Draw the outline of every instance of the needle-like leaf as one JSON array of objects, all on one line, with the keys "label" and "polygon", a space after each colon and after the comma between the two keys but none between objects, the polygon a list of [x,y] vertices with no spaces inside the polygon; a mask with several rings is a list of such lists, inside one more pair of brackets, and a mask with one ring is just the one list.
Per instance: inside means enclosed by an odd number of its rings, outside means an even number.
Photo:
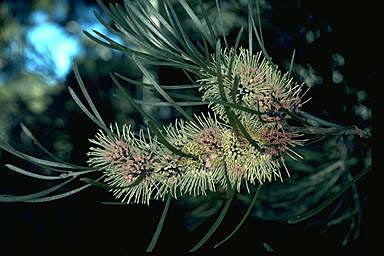
[{"label": "needle-like leaf", "polygon": [[189,252],[194,252],[196,251],[204,245],[207,241],[210,238],[220,225],[224,218],[230,206],[234,196],[235,191],[233,190],[232,190],[229,195],[229,197],[226,202],[220,214],[214,223],[208,231],[203,237],[195,246],[191,248]]},{"label": "needle-like leaf", "polygon": [[319,213],[329,206],[332,203],[347,190],[360,179],[371,170],[371,166],[369,166],[358,174],[350,181],[347,183],[339,190],[333,195],[331,196],[320,205],[317,207],[301,215],[295,217],[289,220],[288,221],[289,224],[294,224],[303,221],[312,217]]},{"label": "needle-like leaf", "polygon": [[155,232],[151,241],[146,251],[147,252],[152,252],[154,248],[155,247],[159,237],[162,230],[163,225],[170,205],[171,200],[171,196],[169,195],[166,202],[166,205],[165,205],[160,219]]}]

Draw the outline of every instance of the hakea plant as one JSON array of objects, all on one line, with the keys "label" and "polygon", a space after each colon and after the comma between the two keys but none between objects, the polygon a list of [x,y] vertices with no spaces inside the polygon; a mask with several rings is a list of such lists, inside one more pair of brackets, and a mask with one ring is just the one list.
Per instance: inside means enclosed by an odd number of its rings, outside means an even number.
[{"label": "hakea plant", "polygon": [[[96,17],[112,33],[122,38],[127,44],[119,43],[96,31],[92,34],[85,32],[88,37],[105,46],[126,53],[137,65],[149,83],[133,80],[120,74],[111,74],[112,80],[122,93],[142,116],[148,125],[146,130],[135,131],[128,125],[111,125],[109,129],[101,117],[86,90],[75,64],[74,71],[88,108],[70,87],[71,96],[88,117],[102,129],[90,141],[92,145],[88,153],[88,166],[80,166],[63,162],[43,148],[27,128],[23,126],[23,131],[41,148],[56,161],[49,161],[33,157],[18,151],[1,140],[1,148],[21,158],[43,167],[62,172],[60,176],[50,176],[27,171],[12,165],[6,166],[13,171],[39,179],[67,179],[62,183],[44,191],[22,196],[0,195],[0,202],[45,202],[65,197],[78,192],[92,185],[108,189],[122,204],[133,203],[150,204],[151,200],[166,200],[166,205],[155,234],[147,250],[152,252],[158,238],[172,198],[177,199],[185,197],[207,197],[212,193],[226,194],[227,200],[217,220],[207,233],[190,251],[196,251],[209,239],[222,221],[236,192],[249,193],[257,189],[244,216],[239,224],[223,243],[238,230],[251,212],[263,184],[277,180],[281,182],[291,177],[285,162],[287,156],[293,159],[301,158],[295,149],[320,136],[349,134],[367,137],[367,133],[355,127],[343,127],[320,119],[300,110],[301,106],[305,103],[303,85],[295,83],[290,76],[290,72],[283,73],[272,62],[264,47],[261,31],[254,20],[252,0],[248,6],[248,49],[239,48],[243,30],[239,30],[234,47],[228,47],[225,35],[218,35],[215,24],[203,10],[201,20],[185,0],[172,1],[161,1],[161,12],[149,0],[141,1],[124,1],[124,7],[117,4],[108,7],[98,1],[111,20],[111,23],[104,20],[96,12]],[[166,101],[159,103],[172,107],[182,115],[172,124],[162,126],[140,104],[156,104],[135,99],[123,88],[121,81],[151,87]],[[146,65],[161,65],[182,69],[193,84],[183,86],[159,85],[147,69]],[[184,10],[202,36],[200,42],[192,42],[184,30],[174,7],[175,3]],[[316,208],[293,219],[292,223],[307,219],[322,210],[370,169],[366,168],[330,198]],[[60,194],[50,195],[78,177],[87,185]],[[208,104],[209,111],[192,116],[182,107]],[[167,89],[188,89],[199,88],[201,97],[172,93]],[[252,40],[255,36],[260,47],[261,52],[254,52]],[[97,171],[101,176],[95,180],[83,176]],[[220,1],[216,1],[217,10],[220,16]]]}]

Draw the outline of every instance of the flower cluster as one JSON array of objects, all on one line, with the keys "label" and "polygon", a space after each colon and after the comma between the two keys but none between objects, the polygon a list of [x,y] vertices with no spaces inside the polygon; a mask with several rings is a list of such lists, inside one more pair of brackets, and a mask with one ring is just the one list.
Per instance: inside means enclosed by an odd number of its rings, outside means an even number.
[{"label": "flower cluster", "polygon": [[[176,197],[183,195],[205,195],[210,191],[233,189],[240,191],[242,184],[253,185],[266,182],[278,178],[282,179],[281,168],[285,167],[283,155],[288,154],[293,157],[297,155],[291,148],[301,144],[300,135],[284,131],[286,111],[293,111],[301,106],[300,90],[301,86],[293,84],[287,75],[283,75],[262,58],[261,54],[251,55],[243,48],[233,60],[233,72],[227,72],[231,62],[228,52],[224,51],[223,72],[223,84],[226,95],[232,102],[251,109],[256,109],[258,115],[234,109],[235,114],[247,130],[254,143],[232,126],[227,117],[224,107],[218,104],[210,104],[213,114],[195,116],[194,122],[179,120],[163,129],[165,139],[178,150],[186,154],[187,156],[180,155],[166,147],[149,133],[141,130],[138,135],[134,135],[129,126],[111,128],[111,134],[104,134],[101,130],[91,142],[98,147],[91,147],[89,154],[89,164],[103,171],[107,182],[115,196],[124,202],[149,203],[150,199],[163,199],[168,195]],[[207,74],[205,79],[200,80],[204,99],[221,99],[217,77]],[[239,82],[237,88],[233,86],[235,76]],[[217,69],[213,62],[212,69]]]},{"label": "flower cluster", "polygon": [[[281,123],[285,117],[287,111],[296,111],[302,104],[300,93],[302,89],[302,85],[294,83],[288,74],[283,74],[262,57],[262,51],[252,56],[247,49],[240,49],[240,53],[235,56],[231,64],[231,55],[234,49],[226,50],[222,52],[223,59],[222,68],[223,85],[226,97],[241,105],[258,111],[261,114],[255,115],[239,110],[235,111],[242,122],[253,123],[256,127],[261,123],[263,124],[270,123],[274,125]],[[214,71],[205,74],[205,78],[200,80],[201,89],[204,93],[202,98],[208,100],[212,98],[220,101],[221,97],[219,92],[218,77],[214,72],[217,68],[215,62],[210,68]],[[215,103],[211,103],[212,110],[219,115],[222,119],[226,120],[226,114],[223,106]],[[238,86],[234,88],[234,77],[238,76],[239,82]]]}]

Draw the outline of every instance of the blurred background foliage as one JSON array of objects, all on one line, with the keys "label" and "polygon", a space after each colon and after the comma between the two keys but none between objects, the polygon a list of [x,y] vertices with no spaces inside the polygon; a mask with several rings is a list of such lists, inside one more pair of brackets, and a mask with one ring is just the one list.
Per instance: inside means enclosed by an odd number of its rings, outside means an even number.
[{"label": "blurred background foliage", "polygon": [[[112,37],[97,21],[92,12],[99,8],[93,0],[33,0],[29,1],[0,1],[0,132],[12,145],[26,153],[41,156],[26,136],[21,133],[20,123],[25,124],[42,143],[55,155],[74,163],[86,162],[85,153],[89,145],[87,140],[94,135],[97,129],[78,108],[70,97],[66,86],[77,88],[77,83],[71,70],[72,61],[76,59],[85,84],[106,123],[128,123],[137,128],[142,125],[142,120],[116,91],[109,78],[109,72],[118,72],[132,78],[141,79],[141,74],[132,62],[122,54],[96,44],[82,35],[82,30],[95,29]],[[274,62],[284,70],[288,69],[293,50],[297,50],[292,74],[297,81],[304,82],[310,89],[311,100],[303,109],[321,117],[346,126],[353,125],[363,128],[371,126],[371,100],[370,93],[375,68],[356,44],[356,25],[354,12],[345,14],[345,1],[340,1],[264,0],[260,2],[265,45]],[[144,206],[113,207],[99,206],[98,202],[104,199],[111,201],[112,197],[107,193],[93,188],[75,197],[45,206],[33,206],[14,204],[0,206],[0,219],[1,245],[6,244],[11,248],[22,240],[32,250],[45,250],[42,246],[45,242],[55,245],[65,241],[65,249],[71,252],[86,248],[94,243],[83,243],[86,237],[94,241],[104,243],[101,248],[109,252],[125,254],[134,243],[137,248],[149,241],[161,209],[161,204],[154,203],[152,213]],[[259,241],[259,245],[249,244],[255,252],[266,252],[262,247],[263,240],[285,253],[296,252],[302,238],[310,245],[328,252],[334,247],[341,251],[350,250],[364,251],[367,247],[366,240],[367,214],[363,212],[363,237],[343,249],[340,245],[347,226],[325,236],[320,234],[319,226],[314,229],[307,225],[292,226],[276,221],[280,216],[283,220],[300,211],[300,206],[308,195],[303,191],[303,198],[292,198],[279,201],[258,204],[253,215],[265,220],[251,220],[228,246],[246,246],[242,240],[250,236]],[[341,151],[348,150],[348,168],[358,171],[370,162],[370,145],[362,142],[361,138],[345,137],[342,142],[333,140],[303,151],[306,162],[290,162],[293,177],[332,160],[340,158]],[[215,7],[215,1],[202,1],[210,16],[217,18],[220,29],[227,35],[230,42],[234,42],[237,32],[247,21],[247,0],[221,0],[223,16],[218,18]],[[160,238],[159,251],[173,246],[182,249],[198,238],[200,234],[190,237],[184,227],[198,226],[200,218],[189,218],[187,223],[183,222],[181,207],[176,207],[168,219],[172,226],[164,229],[164,238]],[[37,183],[31,179],[10,172],[2,165],[19,160],[0,150],[0,194],[19,194],[28,193],[49,184]],[[161,84],[189,82],[183,74],[167,68],[153,67]],[[152,218],[137,221],[145,223],[140,230],[128,236],[127,240],[118,237],[116,233],[130,228],[130,219],[138,216],[147,216]],[[164,122],[172,120],[172,110],[168,108],[156,108],[151,110]],[[190,37],[198,37],[185,15],[179,14]],[[363,210],[367,203],[366,180],[359,187]],[[95,228],[94,221],[101,232],[114,233],[114,238],[89,232]],[[174,238],[166,236],[178,234],[185,240],[174,244]],[[277,185],[272,184],[262,198],[267,198]],[[268,208],[272,203],[278,204],[273,209],[282,209],[269,214]],[[325,185],[315,181],[312,185],[320,188]],[[189,1],[196,9],[200,1]],[[15,227],[25,229],[22,234],[15,231]],[[219,207],[208,203],[209,210]],[[144,93],[131,88],[133,94]],[[60,234],[49,238],[56,231]],[[250,198],[242,197],[245,203]],[[295,178],[287,184],[294,184]]]}]

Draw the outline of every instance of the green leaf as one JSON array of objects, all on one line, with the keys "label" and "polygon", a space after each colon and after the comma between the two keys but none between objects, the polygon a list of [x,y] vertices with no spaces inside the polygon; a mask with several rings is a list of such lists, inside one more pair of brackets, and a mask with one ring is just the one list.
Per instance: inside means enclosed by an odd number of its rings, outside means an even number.
[{"label": "green leaf", "polygon": [[71,96],[78,106],[88,117],[90,119],[98,126],[109,134],[112,132],[102,123],[94,116],[89,111],[81,101],[71,87],[68,87],[69,92]]},{"label": "green leaf", "polygon": [[200,20],[191,8],[186,2],[185,0],[178,0],[178,1],[181,5],[192,20],[195,25],[204,36],[207,41],[212,45],[210,46],[214,46],[215,38],[209,35],[205,30],[203,25]]},{"label": "green leaf", "polygon": [[36,198],[36,199],[25,200],[24,202],[31,203],[36,203],[47,202],[56,200],[64,198],[70,196],[79,192],[91,186],[91,184],[86,184],[88,185],[85,185],[76,189],[71,190],[57,195],[45,197]]},{"label": "green leaf", "polygon": [[45,196],[53,192],[58,190],[63,187],[74,179],[75,178],[72,178],[57,185],[39,192],[26,195],[0,195],[0,202],[23,202],[29,200],[37,199],[37,198]]},{"label": "green leaf", "polygon": [[93,13],[97,20],[108,30],[112,33],[116,35],[122,36],[122,34],[120,32],[113,28],[109,25],[108,24],[97,11],[93,11]]},{"label": "green leaf", "polygon": [[316,215],[325,209],[354,184],[359,180],[366,174],[371,170],[371,166],[369,166],[358,174],[351,180],[347,183],[338,191],[331,196],[320,205],[317,207],[301,215],[295,217],[289,220],[288,221],[289,224],[294,224],[303,221],[312,217]]},{"label": "green leaf", "polygon": [[259,0],[256,0],[256,5],[257,17],[259,28],[259,30],[261,42],[264,46],[264,42],[262,30],[261,16],[261,12],[259,4]]},{"label": "green leaf", "polygon": [[153,237],[147,249],[146,248],[146,252],[152,252],[156,244],[162,230],[163,225],[169,208],[171,200],[171,196],[169,194],[168,197],[160,219]]},{"label": "green leaf", "polygon": [[[150,17],[152,15],[159,21],[162,26],[168,30],[171,34],[177,38],[175,29],[169,24],[159,12],[152,4],[149,0],[145,0],[143,1],[137,1],[144,14],[145,11],[149,12],[147,16],[148,17]],[[126,9],[129,2],[125,1]]]},{"label": "green leaf", "polygon": [[158,137],[158,141],[164,145],[166,147],[172,152],[182,157],[190,158],[194,158],[194,156],[190,154],[185,153],[182,151],[173,146],[172,144],[168,142],[159,129],[152,121],[148,121],[148,125],[151,129],[154,134]]},{"label": "green leaf", "polygon": [[[212,102],[227,107],[236,109],[249,113],[256,115],[268,114],[271,112],[260,112],[256,110],[248,108],[236,103],[228,102],[225,101],[207,97],[205,101],[201,101],[204,102],[210,103]],[[201,98],[193,96],[183,94],[171,93],[167,93],[171,96],[175,98],[178,98],[188,100],[193,100],[197,101],[201,100]]]},{"label": "green leaf", "polygon": [[86,177],[78,179],[83,182],[87,183],[99,188],[106,190],[110,190],[112,187],[104,183],[88,178],[84,178]]},{"label": "green leaf", "polygon": [[298,111],[297,114],[299,118],[304,118],[304,122],[308,122],[314,126],[323,126],[339,128],[345,128],[345,127],[322,119],[311,114],[303,111]]},{"label": "green leaf", "polygon": [[[217,10],[219,19],[222,20],[222,14],[219,2],[218,0],[215,0]],[[222,36],[224,40],[225,46],[227,48],[229,48],[227,41],[226,36],[224,33],[224,30],[220,30],[222,31]],[[220,24],[221,27],[224,24]]]},{"label": "green leaf", "polygon": [[249,10],[248,13],[248,49],[251,56],[253,55],[253,37],[252,22],[251,17],[252,15]]},{"label": "green leaf", "polygon": [[156,126],[157,126],[161,125],[151,116],[142,109],[129,94],[130,93],[127,93],[121,85],[120,83],[112,73],[110,73],[111,79],[112,79],[114,83],[118,88],[125,96],[128,100],[132,107],[138,111],[144,119],[150,120],[156,124]]},{"label": "green leaf", "polygon": [[114,15],[113,14],[105,5],[102,0],[96,0],[96,1],[101,8],[102,8],[105,13],[107,13],[108,16],[112,19],[114,19]]},{"label": "green leaf", "polygon": [[218,82],[219,90],[221,98],[223,101],[227,101],[227,98],[224,90],[223,83],[222,66],[221,47],[221,43],[219,39],[218,38],[216,45],[216,73]]},{"label": "green leaf", "polygon": [[[235,130],[237,127],[246,138],[252,146],[254,146],[257,150],[261,151],[260,147],[254,139],[253,141],[253,139],[236,115],[230,108],[226,107],[225,108],[226,114],[230,123]],[[216,46],[216,58],[217,72],[218,84],[221,100],[225,101],[223,102],[228,102],[227,97],[225,93],[221,71],[221,49],[220,51],[221,45],[219,39]],[[232,87],[236,87],[236,82],[237,84],[240,80],[235,78],[234,81],[234,86]]]},{"label": "green leaf", "polygon": [[42,145],[33,135],[31,131],[22,123],[20,123],[22,130],[26,136],[30,138],[35,145],[41,150],[49,156],[55,160],[59,162],[63,161],[59,159],[56,156],[51,153],[43,146]]},{"label": "green leaf", "polygon": [[[250,18],[252,25],[254,34],[255,34],[257,41],[265,57],[271,65],[273,67],[275,67],[275,65],[272,61],[269,55],[266,50],[262,39],[260,34],[259,33],[254,20],[253,15],[253,6],[252,1],[248,1],[248,10],[249,10],[248,14]],[[258,15],[260,15],[259,13]]]},{"label": "green leaf", "polygon": [[[130,5],[131,10],[135,13],[136,17],[145,25],[148,31],[150,31],[156,35],[158,39],[165,43],[167,46],[161,47],[165,49],[169,48],[170,47],[169,51],[170,53],[177,52],[174,56],[180,55],[178,56],[185,54],[183,50],[182,50],[173,42],[171,38],[169,38],[167,34],[161,32],[160,28],[153,20],[154,17],[151,17],[148,13],[148,9],[146,9],[141,5],[139,0],[138,3],[142,8],[141,7],[141,12],[136,8],[132,5]],[[154,12],[151,12],[152,15],[156,17],[161,17],[161,15],[159,15],[158,11]],[[163,21],[163,18],[162,21],[156,18],[160,25]],[[151,5],[150,3],[148,6]]]},{"label": "green leaf", "polygon": [[237,231],[241,228],[245,221],[248,217],[250,213],[254,207],[256,203],[256,201],[260,193],[262,186],[263,185],[259,185],[248,208],[243,217],[239,223],[231,233],[224,239],[220,242],[215,245],[214,248],[216,248],[224,243],[229,240],[232,236],[236,234]]},{"label": "green leaf", "polygon": [[[66,162],[60,159],[51,153],[39,142],[28,128],[22,123],[20,123],[22,130],[25,134],[28,138],[29,137],[36,146],[50,157],[56,161],[67,165],[71,166],[76,169],[85,170],[91,169],[90,167],[82,166],[77,165]],[[56,171],[55,169],[54,171]]]},{"label": "green leaf", "polygon": [[96,108],[87,91],[84,84],[79,72],[77,65],[74,61],[73,64],[73,68],[75,76],[79,84],[81,90],[83,94],[93,113],[100,123],[101,124],[105,127],[103,128],[108,130],[107,127],[104,122]]},{"label": "green leaf", "polygon": [[210,238],[220,225],[226,214],[230,206],[234,196],[235,191],[233,190],[231,190],[229,199],[227,199],[227,201],[224,206],[220,214],[214,223],[208,231],[203,237],[194,247],[189,250],[189,252],[194,252],[196,251],[204,245],[207,241]]},{"label": "green leaf", "polygon": [[131,204],[135,204],[132,202],[128,203],[116,202],[111,202],[103,201],[101,202],[100,203],[100,204],[112,206],[126,206]]},{"label": "green leaf", "polygon": [[165,100],[169,103],[181,114],[189,121],[193,121],[193,118],[178,105],[177,104],[159,85],[155,80],[151,74],[149,72],[142,64],[139,60],[134,57],[133,58],[135,62],[143,73],[145,77],[149,80],[160,95],[162,95]]},{"label": "green leaf", "polygon": [[151,52],[153,56],[160,57],[165,60],[170,59],[183,61],[184,60],[180,57],[184,54],[182,50],[177,47],[170,39],[167,39],[167,35],[162,33],[157,26],[153,24],[152,18],[145,17],[147,10],[145,13],[141,13],[135,6],[132,2],[130,5],[126,7],[126,14],[118,4],[116,7],[117,11],[121,17],[125,22],[122,26],[127,30],[131,30],[134,31],[134,36],[140,41],[135,43],[138,48],[145,48],[149,52]]},{"label": "green leaf", "polygon": [[229,110],[229,120],[231,120],[233,126],[238,128],[240,131],[252,146],[256,148],[257,150],[261,152],[263,151],[256,141],[255,141],[244,126],[238,118],[233,112],[234,111]]},{"label": "green leaf", "polygon": [[288,73],[288,77],[292,76],[291,75],[292,70],[294,62],[295,54],[296,50],[294,48],[292,55],[290,64]]},{"label": "green leaf", "polygon": [[264,242],[263,241],[263,246],[267,252],[274,252],[274,250],[268,243]]},{"label": "green leaf", "polygon": [[228,77],[232,77],[233,66],[233,62],[236,55],[236,52],[240,42],[242,35],[243,31],[243,27],[241,27],[236,38],[235,45],[233,49],[234,50],[230,52],[231,54],[229,63],[228,68],[228,74],[227,72]]},{"label": "green leaf", "polygon": [[236,98],[239,84],[240,78],[239,80],[239,76],[236,75],[234,79],[234,83],[233,83],[231,95],[232,97],[232,101],[235,102],[236,102]]},{"label": "green leaf", "polygon": [[[181,85],[159,85],[162,89],[167,90],[183,90],[187,89],[200,88],[201,86],[201,84],[183,84]],[[121,79],[130,83],[141,86],[153,87],[153,85],[145,83],[144,83],[141,81],[136,81],[138,80],[131,79],[123,75],[116,72],[114,72],[114,76],[115,75]]]},{"label": "green leaf", "polygon": [[208,14],[207,16],[208,11],[203,9],[203,5],[202,0],[199,0],[199,5],[201,9],[201,11],[203,15],[204,20],[208,28],[208,29],[210,36],[213,40],[213,42],[216,41],[217,37],[216,31],[214,29],[211,22],[209,21]]},{"label": "green leaf", "polygon": [[[135,100],[136,103],[142,105],[158,106],[161,107],[167,107],[174,106],[168,102],[161,102],[157,101],[153,102],[154,101],[150,102],[146,101]],[[197,102],[192,101],[188,102],[175,102],[180,106],[195,106],[206,105],[209,103],[207,102]]]},{"label": "green leaf", "polygon": [[22,159],[32,163],[34,164],[51,167],[57,168],[72,169],[78,169],[73,166],[69,164],[60,162],[56,162],[37,158],[23,153],[18,151],[0,139],[0,148]]},{"label": "green leaf", "polygon": [[34,178],[44,180],[51,180],[64,179],[68,177],[69,176],[65,173],[59,176],[51,176],[38,174],[28,171],[25,170],[10,164],[5,164],[6,167],[11,170],[20,174]]},{"label": "green leaf", "polygon": [[138,54],[137,52],[130,49],[120,44],[109,38],[103,34],[95,30],[92,30],[92,33],[93,32],[101,38],[105,40],[106,41],[103,41],[86,31],[83,31],[84,34],[92,40],[100,44],[112,49],[131,53],[136,52],[134,53]]},{"label": "green leaf", "polygon": [[[164,8],[169,19],[172,23],[173,26],[180,36],[179,41],[187,52],[188,56],[194,60],[195,62],[199,67],[199,68],[203,68],[204,70],[209,71],[208,67],[204,61],[204,57],[196,48],[189,38],[181,25],[180,21],[177,16],[175,11],[171,4],[167,1],[164,1]],[[196,71],[193,73],[199,74],[200,71]],[[188,70],[192,72],[195,70]]]}]

